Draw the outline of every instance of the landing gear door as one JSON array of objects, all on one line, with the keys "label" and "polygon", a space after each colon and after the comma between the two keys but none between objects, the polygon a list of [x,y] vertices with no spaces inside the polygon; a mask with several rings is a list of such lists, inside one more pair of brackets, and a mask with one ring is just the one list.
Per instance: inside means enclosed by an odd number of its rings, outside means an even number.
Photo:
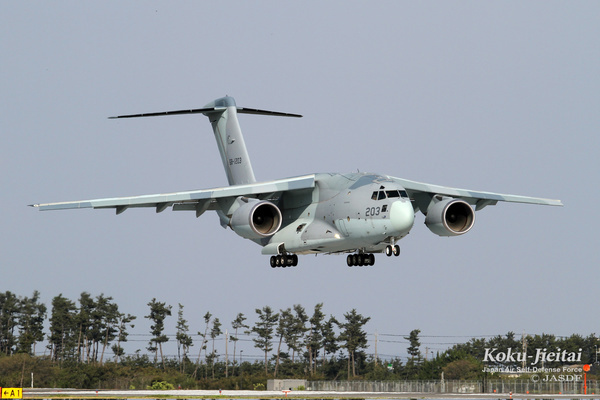
[{"label": "landing gear door", "polygon": [[339,231],[346,237],[350,236],[349,235],[349,233],[347,229],[345,221],[342,219],[340,219],[336,221],[336,225]]}]

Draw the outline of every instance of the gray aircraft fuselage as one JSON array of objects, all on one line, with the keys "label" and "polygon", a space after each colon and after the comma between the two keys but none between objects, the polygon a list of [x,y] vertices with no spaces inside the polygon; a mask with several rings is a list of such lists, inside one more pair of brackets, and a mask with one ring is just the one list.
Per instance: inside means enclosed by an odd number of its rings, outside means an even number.
[{"label": "gray aircraft fuselage", "polygon": [[391,178],[378,175],[362,173],[336,174],[321,173],[315,175],[315,188],[284,193],[277,204],[282,211],[283,221],[281,229],[271,237],[256,241],[264,246],[263,254],[281,254],[280,244],[285,242],[285,250],[292,253],[303,254],[329,252],[346,252],[358,249],[365,252],[382,252],[386,245],[399,240],[408,234],[414,223],[414,209],[403,187],[395,182]]}]

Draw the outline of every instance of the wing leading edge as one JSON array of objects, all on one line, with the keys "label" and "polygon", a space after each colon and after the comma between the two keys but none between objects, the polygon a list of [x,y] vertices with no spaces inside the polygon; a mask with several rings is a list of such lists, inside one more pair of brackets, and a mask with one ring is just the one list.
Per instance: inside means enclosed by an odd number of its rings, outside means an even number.
[{"label": "wing leading edge", "polygon": [[238,185],[201,190],[179,192],[164,194],[158,194],[124,197],[95,199],[89,200],[36,204],[30,205],[42,211],[53,210],[88,208],[115,208],[118,215],[131,207],[156,207],[156,212],[161,212],[172,205],[174,210],[196,210],[198,216],[208,209],[212,200],[245,196],[256,196],[274,193],[311,188],[315,187],[315,175],[306,175],[298,177],[243,185]]},{"label": "wing leading edge", "polygon": [[476,206],[476,210],[480,210],[486,206],[491,205],[495,205],[498,201],[522,203],[555,206],[564,206],[560,200],[505,194],[456,188],[449,187],[424,183],[394,177],[393,179],[405,188],[411,198],[415,199],[419,208],[426,213],[427,207],[432,197],[436,195],[446,196],[461,199],[472,205]]}]

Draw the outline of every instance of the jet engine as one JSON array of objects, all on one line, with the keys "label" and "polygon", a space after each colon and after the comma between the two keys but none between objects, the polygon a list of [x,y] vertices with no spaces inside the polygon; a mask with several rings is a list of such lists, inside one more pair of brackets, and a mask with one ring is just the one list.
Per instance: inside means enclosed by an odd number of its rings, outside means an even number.
[{"label": "jet engine", "polygon": [[434,233],[440,236],[455,236],[463,234],[467,232],[474,226],[475,216],[473,209],[469,204],[462,200],[450,198],[442,198],[441,200],[433,204],[428,208],[425,223],[428,228]]},{"label": "jet engine", "polygon": [[245,198],[239,198],[238,201],[243,204],[233,212],[229,225],[238,235],[248,239],[259,239],[271,236],[277,232],[281,226],[282,220],[282,215],[278,207],[269,201]]}]

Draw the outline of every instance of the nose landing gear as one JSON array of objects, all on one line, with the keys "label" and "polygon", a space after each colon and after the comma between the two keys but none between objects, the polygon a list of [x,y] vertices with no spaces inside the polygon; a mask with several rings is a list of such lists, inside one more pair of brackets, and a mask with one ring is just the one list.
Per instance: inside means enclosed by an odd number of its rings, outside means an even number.
[{"label": "nose landing gear", "polygon": [[400,249],[399,245],[395,244],[397,245],[390,245],[386,246],[385,250],[385,254],[389,257],[393,256],[391,255],[398,256],[400,255]]}]

